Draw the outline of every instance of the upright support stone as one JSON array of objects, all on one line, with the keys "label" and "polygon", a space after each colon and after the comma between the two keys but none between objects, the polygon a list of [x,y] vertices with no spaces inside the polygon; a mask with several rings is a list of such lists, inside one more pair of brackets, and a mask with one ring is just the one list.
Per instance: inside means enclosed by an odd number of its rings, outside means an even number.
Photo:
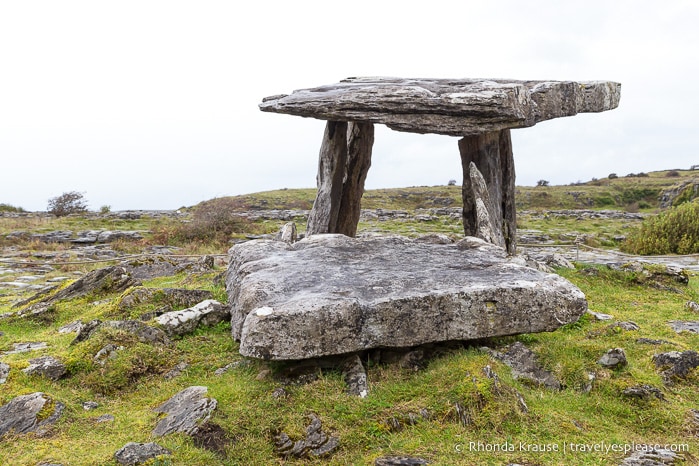
[{"label": "upright support stone", "polygon": [[[490,240],[496,244],[504,246],[509,254],[516,253],[516,215],[514,199],[515,183],[514,162],[509,129],[464,137],[458,142],[462,162],[463,174],[462,196],[463,200],[463,220],[465,234],[471,236],[482,236],[483,220],[480,221],[481,235],[479,233],[478,203],[482,202],[481,213],[485,208],[493,228],[497,231]],[[484,197],[480,180],[484,181],[487,188],[487,201]],[[472,162],[481,176],[469,169]]]},{"label": "upright support stone", "polygon": [[319,166],[317,178],[318,192],[308,222],[306,235],[325,233],[339,233],[349,236],[355,236],[359,220],[361,199],[364,189],[364,184],[371,162],[371,155],[374,137],[374,128],[372,123],[339,122],[329,121],[327,124],[319,156]]}]

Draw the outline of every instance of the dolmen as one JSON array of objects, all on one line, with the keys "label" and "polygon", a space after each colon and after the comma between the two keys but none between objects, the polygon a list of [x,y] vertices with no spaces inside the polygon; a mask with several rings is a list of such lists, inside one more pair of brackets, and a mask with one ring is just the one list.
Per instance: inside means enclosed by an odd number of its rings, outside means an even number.
[{"label": "dolmen", "polygon": [[[583,292],[562,277],[526,267],[516,256],[515,174],[510,129],[531,127],[541,121],[588,112],[601,112],[618,107],[621,84],[609,81],[531,81],[488,79],[414,79],[373,77],[349,78],[338,83],[264,98],[260,110],[327,120],[319,156],[316,197],[302,241],[288,242],[261,239],[239,244],[231,248],[226,283],[231,309],[232,333],[243,355],[268,360],[296,360],[361,352],[376,348],[408,348],[423,344],[549,331],[577,320],[588,308]],[[457,136],[463,171],[462,187],[464,239],[456,243],[439,244],[393,236],[356,237],[365,179],[371,163],[375,123],[400,131]]]}]

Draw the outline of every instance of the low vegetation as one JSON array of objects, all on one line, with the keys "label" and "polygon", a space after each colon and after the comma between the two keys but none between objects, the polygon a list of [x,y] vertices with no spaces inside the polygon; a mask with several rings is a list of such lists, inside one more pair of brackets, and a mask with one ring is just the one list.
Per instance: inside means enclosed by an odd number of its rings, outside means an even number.
[{"label": "low vegetation", "polygon": [[692,254],[699,253],[699,199],[672,208],[656,216],[647,218],[638,229],[631,234],[621,246],[622,250],[636,254],[648,255],[657,254]]}]

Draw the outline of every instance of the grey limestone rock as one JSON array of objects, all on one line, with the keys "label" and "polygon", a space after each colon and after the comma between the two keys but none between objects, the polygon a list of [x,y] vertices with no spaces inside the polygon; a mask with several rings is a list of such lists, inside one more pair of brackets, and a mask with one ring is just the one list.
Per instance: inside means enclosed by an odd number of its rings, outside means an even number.
[{"label": "grey limestone rock", "polygon": [[296,224],[293,222],[287,222],[280,230],[275,238],[277,240],[282,241],[288,243],[292,243],[296,242],[298,238]]},{"label": "grey limestone rock", "polygon": [[666,383],[670,384],[679,379],[683,379],[687,377],[689,373],[699,366],[699,355],[696,351],[688,350],[683,352],[673,351],[665,353],[657,354],[653,356],[653,361],[656,367],[662,371],[661,373]]},{"label": "grey limestone rock", "polygon": [[0,362],[0,384],[4,384],[7,380],[10,371],[10,367],[7,363]]},{"label": "grey limestone rock", "polygon": [[115,452],[114,456],[116,460],[120,465],[129,466],[133,466],[145,463],[147,460],[163,455],[171,455],[171,452],[167,449],[155,443],[141,443],[129,442],[116,452]]},{"label": "grey limestone rock", "polygon": [[347,393],[364,398],[368,395],[368,384],[366,371],[358,355],[351,355],[341,365],[344,380],[347,385]]},{"label": "grey limestone rock", "polygon": [[230,264],[226,281],[229,298],[233,337],[241,341],[240,354],[262,359],[287,360],[351,353],[374,348],[411,347],[429,343],[549,331],[576,320],[585,312],[587,305],[583,292],[560,276],[541,272],[509,262],[503,249],[470,237],[456,244],[424,244],[402,237],[350,238],[344,235],[328,234],[308,237],[291,245],[276,241],[256,240],[236,245],[230,250]]},{"label": "grey limestone rock", "polygon": [[156,322],[161,325],[167,334],[171,335],[183,335],[192,332],[200,326],[211,326],[230,318],[229,308],[213,299],[209,299],[199,303],[192,307],[184,310],[167,312],[157,317]]},{"label": "grey limestone rock", "polygon": [[542,367],[536,354],[520,342],[516,342],[504,348],[503,352],[486,349],[492,356],[502,361],[512,369],[512,373],[515,378],[527,380],[537,385],[545,387],[554,390],[559,390],[563,387],[553,374]]},{"label": "grey limestone rock", "polygon": [[615,348],[607,351],[597,362],[601,366],[613,369],[623,367],[627,365],[627,359],[624,350],[621,348]]},{"label": "grey limestone rock", "polygon": [[600,112],[616,108],[619,102],[621,85],[615,82],[603,81],[574,82],[570,81],[529,81],[478,79],[413,79],[378,77],[346,78],[339,83],[295,91],[290,95],[278,95],[265,98],[260,106],[261,111],[290,114],[333,121],[359,121],[369,123],[383,123],[393,130],[421,133],[432,133],[460,136],[532,126],[538,122],[554,118],[569,116],[584,112]]},{"label": "grey limestone rock", "polygon": [[207,290],[193,290],[173,288],[156,288],[138,287],[131,290],[124,296],[120,298],[118,305],[118,310],[124,310],[136,307],[140,304],[144,304],[157,301],[158,303],[162,303],[171,308],[178,307],[190,307],[209,299],[213,299],[213,294]]},{"label": "grey limestone rock", "polygon": [[673,321],[675,320],[667,322],[673,330],[678,333],[684,332],[684,331],[692,333],[699,333],[699,321]]},{"label": "grey limestone rock", "polygon": [[699,304],[693,301],[688,301],[686,304],[687,309],[691,310],[691,311],[699,313]]},{"label": "grey limestone rock", "polygon": [[206,398],[207,387],[201,386],[191,386],[179,392],[161,405],[154,409],[155,412],[162,413],[167,415],[159,421],[152,433],[156,437],[162,436],[175,432],[182,432],[192,436],[198,430],[199,426],[207,421],[217,406],[217,401],[212,398]]},{"label": "grey limestone rock", "polygon": [[[6,404],[0,407],[0,438],[11,431],[17,434],[23,434],[31,432],[36,432],[40,434],[57,421],[60,417],[65,407],[63,403],[54,400],[49,396],[40,392],[29,394],[16,397]],[[41,412],[42,416],[38,416]]]},{"label": "grey limestone rock", "polygon": [[59,360],[51,356],[42,356],[42,357],[31,359],[29,361],[30,365],[21,371],[29,375],[38,375],[53,380],[58,380],[65,375],[67,371],[66,366]]},{"label": "grey limestone rock", "polygon": [[375,466],[417,466],[428,465],[429,462],[421,458],[405,456],[389,456],[385,457],[377,458],[374,463]]},{"label": "grey limestone rock", "polygon": [[632,398],[636,398],[648,401],[654,398],[662,401],[666,400],[663,394],[658,388],[648,385],[644,384],[630,387],[623,390],[622,394],[627,397]]},{"label": "grey limestone rock", "polygon": [[311,421],[310,425],[306,429],[306,438],[298,440],[294,442],[283,432],[278,435],[275,439],[275,451],[282,456],[287,457],[305,458],[310,457],[322,457],[330,455],[339,445],[339,441],[336,437],[328,436],[322,429],[322,425],[320,419],[312,413],[309,417]]},{"label": "grey limestone rock", "polygon": [[668,449],[657,449],[651,446],[635,445],[638,447],[642,447],[624,459],[619,466],[671,466],[680,460],[680,456],[676,453]]}]

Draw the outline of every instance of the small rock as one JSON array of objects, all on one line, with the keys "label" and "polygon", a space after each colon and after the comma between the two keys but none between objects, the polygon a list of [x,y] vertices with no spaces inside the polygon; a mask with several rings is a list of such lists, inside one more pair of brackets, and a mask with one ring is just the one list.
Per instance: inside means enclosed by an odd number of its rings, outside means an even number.
[{"label": "small rock", "polygon": [[[30,432],[42,433],[59,419],[65,407],[63,403],[53,400],[48,396],[40,392],[30,394],[16,397],[6,404],[0,407],[0,438],[11,431],[17,434],[24,434]],[[53,404],[53,412],[48,416],[41,416],[42,420],[39,420],[38,415],[45,407],[50,408]]]},{"label": "small rock", "polygon": [[539,364],[537,355],[520,342],[517,342],[505,348],[505,352],[503,353],[486,348],[489,353],[496,358],[502,361],[512,369],[512,373],[515,378],[527,380],[541,386],[554,390],[559,390],[562,388],[561,384],[552,373],[546,370]]},{"label": "small rock", "polygon": [[99,405],[97,402],[93,401],[87,401],[82,403],[82,406],[84,410],[91,410],[96,409]]},{"label": "small rock", "polygon": [[685,331],[692,333],[699,333],[699,321],[669,321],[668,323],[673,330],[678,333]]},{"label": "small rock", "polygon": [[9,374],[10,368],[11,367],[7,364],[2,362],[0,362],[0,384],[4,384],[7,380]]},{"label": "small rock", "polygon": [[648,401],[654,397],[662,401],[666,400],[663,394],[658,388],[656,388],[650,385],[641,385],[627,388],[621,393],[625,396],[632,398],[637,398]]},{"label": "small rock", "polygon": [[250,360],[246,359],[245,360],[235,361],[226,365],[226,366],[216,369],[214,372],[215,375],[219,376],[230,370],[235,368],[248,366],[250,364]]},{"label": "small rock", "polygon": [[180,362],[172,369],[163,376],[166,379],[171,379],[180,376],[182,372],[183,371],[189,367],[189,365],[188,364],[184,362]]},{"label": "small rock", "polygon": [[84,341],[90,338],[97,330],[101,326],[102,322],[101,320],[95,319],[81,326],[76,337],[70,344],[71,345]]},{"label": "small rock", "polygon": [[25,343],[13,343],[13,350],[2,353],[4,354],[15,354],[27,352],[34,351],[47,348],[47,342],[29,342]]},{"label": "small rock", "polygon": [[368,384],[366,371],[359,356],[357,355],[351,355],[341,365],[344,380],[347,385],[347,393],[363,398],[368,395]]},{"label": "small rock", "polygon": [[82,328],[83,328],[84,324],[79,320],[72,322],[63,326],[58,329],[58,333],[62,334],[71,333],[79,333]]},{"label": "small rock", "polygon": [[296,224],[293,222],[289,222],[282,226],[282,227],[275,237],[275,240],[281,241],[285,242],[289,244],[296,242],[298,237]]},{"label": "small rock", "polygon": [[212,299],[206,300],[190,308],[178,311],[166,312],[155,319],[165,330],[170,335],[182,335],[193,332],[198,326],[211,326],[230,318],[230,312],[228,307]]},{"label": "small rock", "polygon": [[688,301],[686,304],[687,309],[691,310],[689,311],[698,312],[699,314],[699,304],[693,301]]},{"label": "small rock", "polygon": [[627,331],[636,331],[640,329],[640,327],[635,323],[631,321],[625,322],[627,321],[621,321],[623,322],[618,322],[612,325],[614,327],[620,328]]},{"label": "small rock", "polygon": [[611,320],[613,319],[613,316],[607,314],[601,313],[596,312],[588,309],[587,313],[593,316],[596,320],[600,321]]},{"label": "small rock", "polygon": [[699,355],[696,351],[690,350],[682,352],[674,351],[653,355],[653,361],[658,369],[662,369],[661,373],[666,383],[671,383],[676,379],[685,379],[693,369],[699,366]]},{"label": "small rock", "polygon": [[111,343],[106,345],[97,352],[93,358],[93,361],[103,366],[109,359],[114,359],[118,356],[116,352],[125,348]]},{"label": "small rock", "polygon": [[377,466],[420,466],[429,464],[427,461],[421,458],[404,456],[392,456],[388,457],[376,458],[374,465]]},{"label": "small rock", "polygon": [[[620,466],[670,466],[675,464],[680,458],[678,454],[666,449],[656,449],[648,445],[646,449],[640,449],[634,452],[620,463]],[[638,448],[640,445],[636,445]]]},{"label": "small rock", "polygon": [[673,343],[666,340],[659,339],[639,338],[637,340],[636,338],[636,343],[642,344],[659,345],[666,344],[670,345],[674,345]]},{"label": "small rock", "polygon": [[323,457],[332,453],[339,445],[339,440],[335,437],[330,437],[322,431],[322,427],[320,419],[312,413],[309,417],[312,423],[306,428],[306,438],[298,441],[294,442],[283,432],[278,435],[275,440],[275,451],[282,456],[287,457],[307,458],[310,457]]},{"label": "small rock", "polygon": [[614,369],[623,367],[627,365],[627,361],[625,353],[622,348],[615,348],[607,351],[596,363],[605,367]]},{"label": "small rock", "polygon": [[272,393],[272,397],[276,399],[283,399],[288,397],[289,395],[285,388],[281,387],[277,387]]},{"label": "small rock", "polygon": [[120,465],[133,466],[143,463],[152,458],[163,455],[171,455],[171,452],[165,448],[155,443],[139,443],[129,442],[114,454],[116,460]]},{"label": "small rock", "polygon": [[67,371],[66,366],[59,360],[51,356],[42,356],[42,357],[31,359],[29,361],[30,365],[21,371],[29,375],[39,375],[55,381],[60,379]]},{"label": "small rock", "polygon": [[425,353],[423,349],[419,348],[407,352],[401,357],[398,363],[400,368],[415,371],[419,370],[425,366]]},{"label": "small rock", "polygon": [[156,437],[175,432],[182,432],[191,435],[197,431],[199,425],[207,421],[217,406],[217,401],[212,398],[207,398],[204,396],[207,392],[207,387],[201,386],[191,386],[179,392],[161,405],[154,409],[155,412],[166,414],[166,417],[159,421],[152,433]]},{"label": "small rock", "polygon": [[95,418],[95,422],[97,423],[112,422],[116,419],[115,418],[114,416],[110,414],[105,414]]}]

